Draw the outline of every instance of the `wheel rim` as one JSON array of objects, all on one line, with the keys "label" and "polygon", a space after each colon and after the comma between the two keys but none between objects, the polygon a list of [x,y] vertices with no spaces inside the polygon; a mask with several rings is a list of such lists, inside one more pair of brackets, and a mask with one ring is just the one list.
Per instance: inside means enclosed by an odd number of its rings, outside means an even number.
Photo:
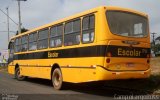
[{"label": "wheel rim", "polygon": [[17,77],[20,77],[20,71],[18,69],[17,73]]},{"label": "wheel rim", "polygon": [[20,70],[17,71],[17,76],[18,78],[22,78],[23,76],[20,75]]},{"label": "wheel rim", "polygon": [[61,82],[61,78],[59,74],[59,73],[56,72],[54,75],[54,84],[55,86],[59,86]]}]

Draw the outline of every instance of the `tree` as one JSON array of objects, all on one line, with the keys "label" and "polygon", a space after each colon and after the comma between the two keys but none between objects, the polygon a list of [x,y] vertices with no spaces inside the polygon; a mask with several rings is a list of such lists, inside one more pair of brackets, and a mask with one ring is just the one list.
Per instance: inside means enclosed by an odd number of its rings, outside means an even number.
[{"label": "tree", "polygon": [[156,38],[155,41],[155,46],[153,42],[151,42],[151,47],[152,51],[155,51],[155,56],[160,56],[160,36]]},{"label": "tree", "polygon": [[160,36],[155,39],[155,40],[159,40],[160,42]]},{"label": "tree", "polygon": [[[24,26],[21,30],[21,33],[27,32],[28,30],[29,29],[25,29]],[[17,30],[16,35],[18,35],[18,31]]]}]

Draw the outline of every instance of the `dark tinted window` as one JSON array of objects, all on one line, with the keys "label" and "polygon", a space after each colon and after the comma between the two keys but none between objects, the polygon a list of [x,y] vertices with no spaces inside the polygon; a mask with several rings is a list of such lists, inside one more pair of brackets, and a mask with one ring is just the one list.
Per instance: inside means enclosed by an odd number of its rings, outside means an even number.
[{"label": "dark tinted window", "polygon": [[37,41],[37,32],[33,33],[32,32],[29,36],[29,42]]},{"label": "dark tinted window", "polygon": [[15,43],[14,45],[14,39],[12,39],[9,44],[9,49],[8,47],[9,51],[9,55],[8,62],[11,62],[13,59],[14,51],[14,47]]},{"label": "dark tinted window", "polygon": [[83,21],[82,26],[83,26],[82,29],[82,42],[84,43],[93,42],[94,38],[94,34],[95,22],[95,16],[94,15],[90,15],[85,17],[84,16],[82,23]]},{"label": "dark tinted window", "polygon": [[69,22],[65,24],[65,35],[67,33],[71,33],[73,29],[72,30],[73,27],[72,22]]},{"label": "dark tinted window", "polygon": [[148,32],[147,33],[148,28],[147,25],[148,21],[147,23],[147,18],[144,17],[136,14],[127,12],[113,11],[107,11],[106,14],[106,18],[107,16],[108,23],[110,30],[113,34],[115,34],[128,37],[143,37],[147,36]]},{"label": "dark tinted window", "polygon": [[79,32],[81,27],[80,26],[80,19],[78,20],[73,21],[73,32]]},{"label": "dark tinted window", "polygon": [[16,45],[20,44],[18,42],[18,37],[15,41],[15,45]]},{"label": "dark tinted window", "polygon": [[36,32],[29,34],[29,50],[36,50],[37,48],[37,32]]},{"label": "dark tinted window", "polygon": [[28,49],[28,35],[24,35],[26,36],[22,36],[21,51],[27,51]]},{"label": "dark tinted window", "polygon": [[50,30],[47,29],[39,31],[39,40],[46,39],[48,38],[48,35],[49,31]]},{"label": "dark tinted window", "polygon": [[13,54],[14,52],[14,47],[15,43],[14,45],[14,40],[11,40],[9,44],[10,54]]},{"label": "dark tinted window", "polygon": [[79,19],[75,19],[77,20],[70,21],[66,23],[65,28],[64,43],[65,46],[73,45],[81,43],[80,42],[80,32],[81,26],[80,28],[81,24],[80,22],[82,21]]},{"label": "dark tinted window", "polygon": [[62,39],[63,29],[63,25],[61,24],[59,25],[58,25],[51,27],[50,40],[50,47],[58,47],[62,45]]},{"label": "dark tinted window", "polygon": [[89,17],[85,17],[84,19],[83,17],[83,24],[82,27],[83,25],[83,30],[90,28],[89,27]]},{"label": "dark tinted window", "polygon": [[15,47],[15,52],[21,52],[21,38],[16,38]]},{"label": "dark tinted window", "polygon": [[49,30],[47,29],[46,29],[39,31],[39,32],[38,36],[39,34],[38,38],[39,36],[38,41],[38,49],[43,49],[48,47],[48,38]]}]

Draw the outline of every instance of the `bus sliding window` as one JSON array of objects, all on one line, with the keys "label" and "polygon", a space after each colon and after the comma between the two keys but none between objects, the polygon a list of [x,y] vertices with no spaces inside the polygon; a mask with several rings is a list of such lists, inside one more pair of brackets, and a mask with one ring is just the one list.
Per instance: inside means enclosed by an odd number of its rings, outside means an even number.
[{"label": "bus sliding window", "polygon": [[72,21],[66,23],[65,26],[64,41],[64,45],[66,46],[75,45],[80,43],[80,34],[81,30],[80,32],[81,28],[81,21],[79,17],[78,19],[76,19]]},{"label": "bus sliding window", "polygon": [[38,49],[43,49],[48,48],[48,36],[49,30],[48,29],[44,29],[44,30],[39,31],[38,38]]},{"label": "bus sliding window", "polygon": [[37,48],[37,32],[33,33],[32,32],[29,36],[29,50],[36,50]]},{"label": "bus sliding window", "polygon": [[15,44],[15,52],[21,52],[21,38],[20,37],[16,39]]},{"label": "bus sliding window", "polygon": [[26,36],[22,36],[22,45],[21,43],[22,49],[21,47],[22,50],[20,51],[27,51],[28,49],[28,35],[24,35]]},{"label": "bus sliding window", "polygon": [[62,38],[63,30],[63,26],[61,23],[60,25],[54,26],[51,28],[50,37],[50,47],[60,47],[62,44]]},{"label": "bus sliding window", "polygon": [[84,16],[82,23],[83,21],[82,28],[82,42],[84,43],[93,42],[94,40],[94,31],[95,23],[95,19],[94,15],[90,15],[85,17]]}]

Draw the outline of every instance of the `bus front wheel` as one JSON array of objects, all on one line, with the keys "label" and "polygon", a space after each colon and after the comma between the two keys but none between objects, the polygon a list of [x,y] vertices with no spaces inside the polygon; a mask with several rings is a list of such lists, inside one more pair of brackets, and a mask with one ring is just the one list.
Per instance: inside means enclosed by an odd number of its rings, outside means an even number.
[{"label": "bus front wheel", "polygon": [[24,80],[26,77],[21,75],[20,74],[20,68],[16,68],[15,73],[15,78],[20,81]]},{"label": "bus front wheel", "polygon": [[58,68],[57,68],[53,71],[52,76],[52,83],[54,87],[54,89],[58,90],[62,89],[62,85],[63,81],[61,70]]}]

